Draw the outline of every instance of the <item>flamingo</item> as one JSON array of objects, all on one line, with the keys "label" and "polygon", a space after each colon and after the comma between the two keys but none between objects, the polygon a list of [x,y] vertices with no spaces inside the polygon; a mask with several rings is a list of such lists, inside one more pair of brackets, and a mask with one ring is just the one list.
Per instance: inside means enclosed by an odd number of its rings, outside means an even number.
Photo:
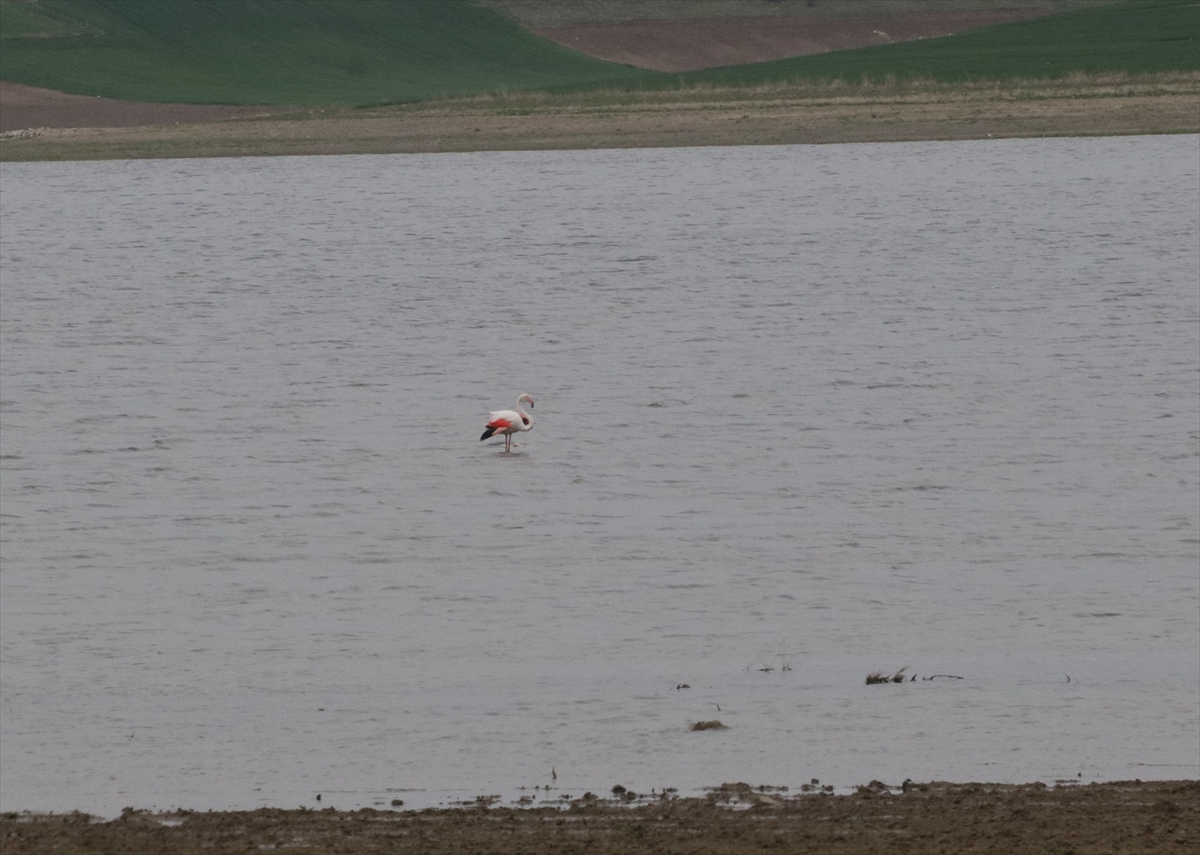
[{"label": "flamingo", "polygon": [[515,410],[508,410],[492,411],[481,440],[485,440],[496,434],[503,434],[505,438],[505,453],[511,453],[511,438],[513,433],[531,430],[533,425],[533,418],[521,408],[522,402],[527,402],[532,409],[534,405],[534,400],[528,393],[523,393],[518,397]]}]

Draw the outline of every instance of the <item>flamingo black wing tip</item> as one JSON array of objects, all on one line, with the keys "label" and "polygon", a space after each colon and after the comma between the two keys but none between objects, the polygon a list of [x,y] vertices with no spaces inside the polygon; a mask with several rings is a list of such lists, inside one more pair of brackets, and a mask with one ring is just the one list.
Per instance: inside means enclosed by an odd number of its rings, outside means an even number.
[{"label": "flamingo black wing tip", "polygon": [[494,428],[487,428],[484,432],[480,438],[481,441],[490,438],[494,433]]}]

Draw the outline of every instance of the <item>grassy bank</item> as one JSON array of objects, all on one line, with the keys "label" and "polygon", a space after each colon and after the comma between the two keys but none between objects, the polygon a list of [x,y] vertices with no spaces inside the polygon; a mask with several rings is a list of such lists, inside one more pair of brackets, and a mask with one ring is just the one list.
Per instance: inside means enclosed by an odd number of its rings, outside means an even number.
[{"label": "grassy bank", "polygon": [[679,75],[644,72],[588,58],[534,37],[497,12],[462,0],[393,3],[382,0],[40,0],[20,3],[0,0],[0,77],[80,93],[153,101],[288,104],[296,108],[285,116],[151,127],[16,131],[0,137],[0,160],[34,160],[817,143],[1044,136],[1200,132],[1200,4],[1193,0],[1140,0],[1101,6],[934,39]]},{"label": "grassy bank", "polygon": [[683,91],[596,90],[581,94],[523,93],[360,109],[324,109],[264,118],[141,128],[43,130],[6,134],[0,141],[0,161],[333,154],[827,143],[1200,132],[1200,73],[1144,76],[1078,76],[1065,80],[949,84],[923,80],[880,84],[800,83],[728,88],[696,86]]}]

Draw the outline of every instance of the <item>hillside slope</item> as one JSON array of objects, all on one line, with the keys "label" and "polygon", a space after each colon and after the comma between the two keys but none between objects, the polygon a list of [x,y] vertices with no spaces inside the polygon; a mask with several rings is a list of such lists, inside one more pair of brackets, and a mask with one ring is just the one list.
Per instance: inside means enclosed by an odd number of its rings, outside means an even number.
[{"label": "hillside slope", "polygon": [[613,84],[645,73],[589,57],[540,39],[497,12],[460,0],[429,2],[391,2],[387,0],[47,0],[16,4],[8,0],[0,5],[0,79],[77,94],[144,101],[241,104],[345,104],[404,101],[514,89]]},{"label": "hillside slope", "polygon": [[1055,79],[1077,74],[1200,72],[1200,4],[1194,0],[1132,0],[1122,3],[982,28],[941,38],[899,43],[689,73],[682,78],[691,83],[742,86],[801,80],[845,80],[849,82],[924,79],[945,82],[1026,79]]},{"label": "hillside slope", "polygon": [[840,79],[848,82],[921,79],[944,82],[1058,79],[1078,72],[1101,75],[1200,72],[1200,4],[1195,0],[1134,0],[936,38],[678,74],[644,71],[589,57],[530,34],[509,18],[467,0],[65,0],[0,0],[0,79],[69,93],[143,102],[244,105],[355,105],[405,102],[508,91],[655,90],[711,86],[754,87]]}]

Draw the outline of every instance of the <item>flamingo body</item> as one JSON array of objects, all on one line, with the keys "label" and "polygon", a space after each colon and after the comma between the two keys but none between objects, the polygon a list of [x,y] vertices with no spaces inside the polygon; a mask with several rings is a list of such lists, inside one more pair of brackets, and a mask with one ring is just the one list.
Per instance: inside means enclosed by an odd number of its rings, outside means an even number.
[{"label": "flamingo body", "polygon": [[515,410],[506,410],[492,411],[480,440],[485,440],[495,435],[505,435],[505,453],[510,453],[512,434],[519,432],[531,430],[533,425],[533,418],[521,408],[522,402],[527,402],[530,407],[534,408],[534,400],[528,393],[524,393],[518,397]]}]

